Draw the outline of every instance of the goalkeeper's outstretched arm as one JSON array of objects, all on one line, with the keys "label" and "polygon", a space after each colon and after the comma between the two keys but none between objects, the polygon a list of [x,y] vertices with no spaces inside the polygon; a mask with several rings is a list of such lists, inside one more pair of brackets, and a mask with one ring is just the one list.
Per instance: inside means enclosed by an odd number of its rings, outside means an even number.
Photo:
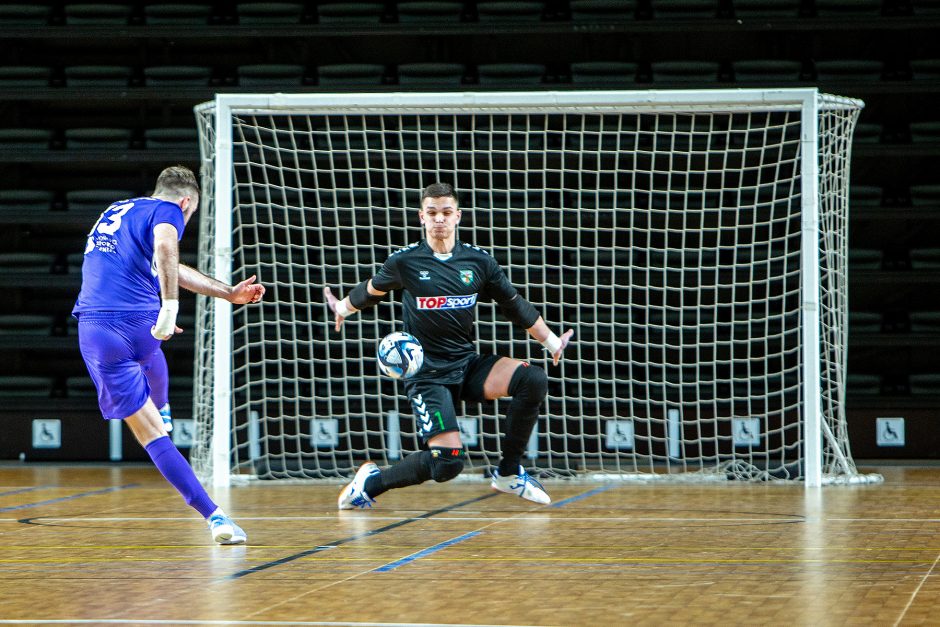
[{"label": "goalkeeper's outstretched arm", "polygon": [[374,288],[371,279],[359,284],[342,300],[336,298],[329,287],[325,287],[323,291],[328,306],[335,316],[335,330],[339,331],[345,318],[350,316],[362,309],[378,304],[387,293]]}]

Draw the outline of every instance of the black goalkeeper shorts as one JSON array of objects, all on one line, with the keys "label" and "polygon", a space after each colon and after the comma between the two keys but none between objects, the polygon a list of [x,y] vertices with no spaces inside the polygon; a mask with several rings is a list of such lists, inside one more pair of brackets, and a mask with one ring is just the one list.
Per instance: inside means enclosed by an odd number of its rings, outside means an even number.
[{"label": "black goalkeeper shorts", "polygon": [[457,419],[457,403],[461,401],[472,402],[484,402],[484,385],[487,377],[495,364],[501,357],[497,355],[476,355],[467,363],[462,382],[455,384],[444,384],[421,380],[408,380],[404,382],[405,391],[411,403],[416,420],[418,432],[424,442],[437,434],[459,430]]}]

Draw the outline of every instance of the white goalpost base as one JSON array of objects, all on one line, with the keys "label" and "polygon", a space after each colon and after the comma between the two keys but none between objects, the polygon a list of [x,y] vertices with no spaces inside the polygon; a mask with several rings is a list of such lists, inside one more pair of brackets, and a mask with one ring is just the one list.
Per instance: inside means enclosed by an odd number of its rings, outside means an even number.
[{"label": "white goalpost base", "polygon": [[[845,415],[848,190],[851,136],[863,103],[806,89],[742,90],[221,95],[195,108],[201,141],[203,191],[199,269],[228,283],[256,274],[269,289],[261,305],[242,307],[198,298],[192,462],[202,480],[220,486],[243,480],[304,480],[348,477],[365,459],[387,465],[420,448],[408,402],[394,380],[380,376],[374,358],[377,340],[401,325],[397,295],[347,321],[337,334],[321,293],[326,285],[343,294],[374,273],[390,252],[422,238],[416,215],[422,188],[435,181],[451,182],[460,193],[463,216],[458,237],[490,251],[554,329],[576,331],[559,367],[545,363],[550,390],[524,462],[541,477],[597,477],[669,481],[800,480],[807,486],[881,481],[880,476],[858,474],[851,455]],[[470,463],[464,475],[481,476],[497,461],[505,403],[461,406],[461,428]],[[479,304],[477,332],[478,349],[544,364],[542,347],[501,318],[491,302]]]}]

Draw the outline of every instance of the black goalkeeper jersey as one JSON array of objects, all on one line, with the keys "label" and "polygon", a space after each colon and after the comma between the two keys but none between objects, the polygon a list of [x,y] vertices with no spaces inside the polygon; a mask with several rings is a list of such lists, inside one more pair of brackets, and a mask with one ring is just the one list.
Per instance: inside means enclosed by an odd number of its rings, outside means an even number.
[{"label": "black goalkeeper jersey", "polygon": [[491,300],[501,304],[513,299],[518,293],[495,259],[483,250],[457,240],[450,258],[443,260],[436,257],[426,241],[412,244],[391,254],[371,281],[375,289],[385,292],[404,288],[402,296],[404,328],[421,342],[425,355],[424,365],[414,379],[435,379],[442,383],[455,383],[461,380],[463,368],[476,352],[472,339],[477,302]]}]

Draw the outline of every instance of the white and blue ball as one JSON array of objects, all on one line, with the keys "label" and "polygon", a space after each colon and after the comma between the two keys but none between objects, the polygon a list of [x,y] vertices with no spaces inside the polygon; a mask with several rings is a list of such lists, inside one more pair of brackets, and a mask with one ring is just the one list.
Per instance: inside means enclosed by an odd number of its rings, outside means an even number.
[{"label": "white and blue ball", "polygon": [[379,367],[382,373],[392,378],[397,379],[409,378],[417,373],[423,364],[424,356],[423,348],[417,338],[408,333],[397,331],[384,337],[378,345],[377,356]]}]

